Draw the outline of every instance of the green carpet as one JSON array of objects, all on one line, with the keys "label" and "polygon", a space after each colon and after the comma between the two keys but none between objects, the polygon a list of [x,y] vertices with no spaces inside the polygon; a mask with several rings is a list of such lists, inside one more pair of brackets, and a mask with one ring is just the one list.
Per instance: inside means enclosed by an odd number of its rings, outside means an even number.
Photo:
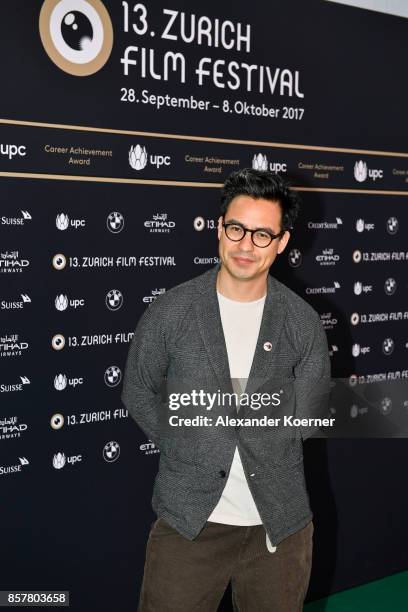
[{"label": "green carpet", "polygon": [[304,606],[304,612],[408,612],[408,570],[388,577],[337,593],[329,597],[312,602]]}]

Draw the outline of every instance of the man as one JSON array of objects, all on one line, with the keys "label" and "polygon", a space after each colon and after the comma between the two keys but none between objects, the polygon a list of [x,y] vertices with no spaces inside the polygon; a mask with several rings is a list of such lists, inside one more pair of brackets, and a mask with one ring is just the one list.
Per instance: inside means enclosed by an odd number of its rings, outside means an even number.
[{"label": "man", "polygon": [[[319,431],[319,417],[327,417],[327,401],[330,379],[330,367],[327,342],[318,314],[300,297],[268,273],[276,257],[284,251],[299,209],[298,197],[284,179],[269,172],[246,169],[232,173],[223,187],[218,230],[220,265],[164,293],[145,311],[138,324],[129,351],[121,399],[145,434],[161,448],[160,463],[153,491],[152,506],[158,516],[149,534],[138,612],[215,612],[231,579],[234,609],[243,612],[301,612],[311,572],[313,521],[304,477],[302,441]],[[168,425],[181,421],[168,399],[178,398],[187,416],[206,415],[211,424],[198,427]],[[261,393],[279,400],[258,411],[259,404],[243,402],[244,396],[259,399]],[[201,402],[183,401],[181,393],[162,393],[164,380],[168,389],[189,389],[184,401],[201,391]],[[224,406],[221,399],[229,394],[237,399],[234,406]],[[231,425],[215,426],[220,418],[235,417]],[[270,421],[251,425],[260,412]],[[206,402],[209,397],[219,398],[210,411]],[[290,418],[302,419],[291,425]]]}]

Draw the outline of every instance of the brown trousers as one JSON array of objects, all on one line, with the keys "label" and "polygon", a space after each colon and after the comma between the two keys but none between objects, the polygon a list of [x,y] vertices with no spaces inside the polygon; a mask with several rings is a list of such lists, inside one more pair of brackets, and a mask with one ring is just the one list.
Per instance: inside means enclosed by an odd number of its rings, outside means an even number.
[{"label": "brown trousers", "polygon": [[163,518],[159,518],[152,525],[147,543],[144,573],[139,602],[138,612],[215,612],[231,579],[234,612],[301,612],[309,583],[311,570],[314,526],[312,522],[279,543],[275,552],[269,553],[266,543],[266,533],[263,525],[247,526],[236,526],[207,521],[203,529],[193,541],[186,539],[167,523]]}]

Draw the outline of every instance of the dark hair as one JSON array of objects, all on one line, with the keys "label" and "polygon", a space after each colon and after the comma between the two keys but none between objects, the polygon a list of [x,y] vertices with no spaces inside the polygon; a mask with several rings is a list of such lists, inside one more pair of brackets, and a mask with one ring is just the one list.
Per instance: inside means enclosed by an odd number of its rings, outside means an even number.
[{"label": "dark hair", "polygon": [[282,230],[290,230],[299,214],[300,206],[300,198],[297,192],[292,189],[289,182],[279,175],[271,172],[247,168],[232,172],[225,182],[221,194],[221,214],[224,218],[230,203],[236,196],[242,195],[246,195],[256,199],[264,199],[279,202],[282,213],[282,220],[281,224]]}]

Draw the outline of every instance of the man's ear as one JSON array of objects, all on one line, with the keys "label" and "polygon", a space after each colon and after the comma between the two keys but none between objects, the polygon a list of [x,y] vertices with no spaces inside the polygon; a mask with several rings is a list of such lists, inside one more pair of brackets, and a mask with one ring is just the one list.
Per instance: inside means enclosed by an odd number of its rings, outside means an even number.
[{"label": "man's ear", "polygon": [[222,226],[223,218],[222,214],[218,219],[217,232],[218,236],[218,240],[220,240],[222,232],[223,227]]},{"label": "man's ear", "polygon": [[278,254],[281,254],[284,250],[289,240],[290,236],[290,233],[287,229],[284,234],[281,237],[279,241],[278,250]]}]

